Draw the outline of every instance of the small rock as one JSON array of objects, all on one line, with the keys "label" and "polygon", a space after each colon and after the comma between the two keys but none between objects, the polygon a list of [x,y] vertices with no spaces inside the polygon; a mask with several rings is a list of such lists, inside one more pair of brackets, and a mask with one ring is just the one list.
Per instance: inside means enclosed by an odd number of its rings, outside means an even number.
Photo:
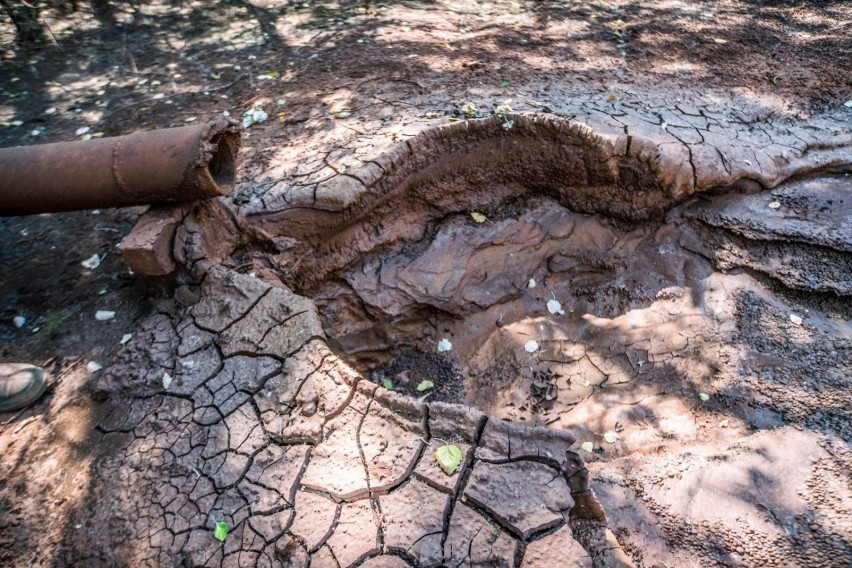
[{"label": "small rock", "polygon": [[95,361],[91,361],[87,363],[86,368],[88,372],[93,373],[98,371],[102,369],[102,365],[101,365]]},{"label": "small rock", "polygon": [[781,206],[780,202],[776,201],[773,201],[768,205],[770,209],[777,210],[781,207]]},{"label": "small rock", "polygon": [[173,380],[173,377],[167,372],[165,372],[162,378],[163,388],[167,390],[170,386]]},{"label": "small rock", "polygon": [[528,353],[532,353],[536,352],[539,348],[539,343],[535,340],[530,340],[525,343],[524,347],[525,349]]},{"label": "small rock", "polygon": [[562,307],[560,302],[554,299],[552,299],[547,302],[547,309],[550,314],[555,314],[563,315],[566,313]]},{"label": "small rock", "polygon": [[95,315],[95,319],[99,321],[107,321],[112,319],[116,316],[114,311],[98,310]]},{"label": "small rock", "polygon": [[26,318],[24,316],[18,315],[13,318],[13,324],[14,324],[16,328],[20,329],[24,326],[26,322]]},{"label": "small rock", "polygon": [[92,270],[96,269],[100,265],[101,259],[97,253],[87,259],[81,262],[81,266],[87,269]]},{"label": "small rock", "polygon": [[792,323],[796,325],[801,325],[803,321],[801,317],[795,314],[790,314],[789,318]]},{"label": "small rock", "polygon": [[444,352],[451,351],[453,347],[451,342],[445,338],[443,338],[438,342],[437,347],[437,352]]}]

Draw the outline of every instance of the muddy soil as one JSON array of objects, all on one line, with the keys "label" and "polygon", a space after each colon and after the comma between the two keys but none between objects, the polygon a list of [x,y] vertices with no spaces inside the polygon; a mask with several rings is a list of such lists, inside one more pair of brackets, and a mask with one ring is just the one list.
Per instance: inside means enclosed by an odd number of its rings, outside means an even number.
[{"label": "muddy soil", "polygon": [[[270,116],[247,131],[234,210],[247,214],[253,244],[222,261],[229,267],[295,286],[317,301],[338,356],[415,398],[422,375],[435,383],[432,398],[471,403],[512,420],[571,430],[595,446],[588,459],[593,483],[624,549],[639,566],[842,566],[852,562],[849,427],[849,254],[847,185],[832,177],[844,195],[814,202],[820,191],[777,190],[746,201],[733,194],[650,219],[615,217],[563,202],[550,191],[441,212],[427,222],[412,222],[420,233],[341,256],[315,274],[280,266],[277,256],[310,230],[267,238],[282,203],[316,203],[317,185],[351,173],[388,148],[400,148],[424,129],[468,118],[464,103],[476,104],[472,118],[485,118],[508,99],[513,110],[593,122],[619,134],[655,133],[685,166],[677,184],[701,182],[696,164],[718,161],[718,187],[747,176],[737,190],[759,191],[791,175],[802,160],[834,147],[850,161],[841,136],[849,131],[850,67],[850,8],[846,2],[491,3],[455,2],[190,3],[138,2],[100,12],[83,3],[75,14],[44,7],[47,45],[25,48],[15,44],[9,20],[0,20],[0,145],[12,146],[180,125],[228,111],[234,117],[261,106]],[[140,523],[159,514],[146,481],[159,429],[177,432],[185,403],[150,392],[139,398],[92,399],[103,373],[84,368],[90,360],[109,368],[113,359],[173,341],[175,315],[198,299],[189,274],[157,281],[128,274],[114,248],[140,212],[131,210],[8,219],[0,222],[0,357],[46,365],[53,389],[38,405],[19,414],[0,416],[0,562],[5,565],[140,564],[178,564],[179,556],[154,556],[163,540],[180,541],[161,527],[126,530],[127,518]],[[159,419],[137,453],[125,454],[102,434],[114,405]],[[469,263],[447,290],[423,264],[451,253]],[[190,326],[181,329],[182,358],[195,361],[208,333]],[[385,271],[393,272],[389,299],[369,287]],[[139,497],[118,516],[99,506]],[[158,491],[171,480],[195,477],[190,469],[156,479]],[[97,252],[105,256],[99,269],[87,271],[79,263]],[[319,227],[336,205],[326,202],[312,219]],[[117,311],[111,323],[93,321],[98,308]],[[437,354],[437,340],[449,338],[454,350]],[[161,381],[163,369],[145,359],[144,366]],[[551,299],[560,301],[564,314],[546,311]],[[540,344],[532,355],[522,347],[530,337]],[[512,271],[493,270],[509,258],[516,262]],[[142,328],[153,314],[163,329]],[[475,210],[488,219],[480,225],[469,216]],[[240,501],[230,490],[215,500]],[[182,508],[169,523],[190,519]],[[19,314],[28,320],[20,329],[11,320]],[[676,200],[655,209],[663,215]]]}]

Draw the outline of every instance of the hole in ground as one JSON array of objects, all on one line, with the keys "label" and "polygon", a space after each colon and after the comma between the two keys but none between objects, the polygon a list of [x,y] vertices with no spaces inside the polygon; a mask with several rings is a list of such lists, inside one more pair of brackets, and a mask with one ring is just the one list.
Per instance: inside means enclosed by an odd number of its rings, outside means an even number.
[{"label": "hole in ground", "polygon": [[[481,224],[467,212],[451,214],[431,222],[424,238],[412,243],[400,235],[386,234],[385,245],[317,284],[312,292],[332,347],[368,378],[409,395],[472,405],[499,417],[549,424],[595,393],[625,385],[678,378],[679,370],[665,364],[644,366],[657,354],[685,347],[689,338],[711,323],[704,308],[707,279],[714,273],[709,261],[687,249],[699,233],[673,210],[665,222],[629,222],[571,211],[552,198],[538,194],[480,211],[487,218]],[[434,388],[421,392],[416,389],[424,381],[432,381]],[[446,339],[453,349],[441,352],[437,345]]]}]

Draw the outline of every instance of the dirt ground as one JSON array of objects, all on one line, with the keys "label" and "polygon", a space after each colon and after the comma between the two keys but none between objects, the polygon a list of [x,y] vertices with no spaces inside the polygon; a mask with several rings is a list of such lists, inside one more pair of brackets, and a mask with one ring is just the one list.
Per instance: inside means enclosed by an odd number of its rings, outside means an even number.
[{"label": "dirt ground", "polygon": [[[644,129],[690,140],[677,121],[692,116],[719,125],[698,136],[724,138],[732,153],[709,153],[725,164],[729,178],[787,147],[835,151],[847,168],[832,180],[847,192],[852,107],[852,7],[845,1],[501,2],[274,2],[233,0],[226,2],[113,2],[104,11],[80,1],[76,11],[46,7],[41,12],[48,29],[42,46],[19,46],[8,18],[0,19],[0,146],[13,146],[114,135],[197,122],[224,112],[236,118],[261,107],[269,118],[246,129],[234,205],[264,228],[268,212],[299,198],[296,191],[354,171],[371,155],[405,144],[428,128],[491,115],[500,103],[515,112],[551,114],[581,121],[592,117],[614,132]],[[471,404],[506,419],[572,431],[597,447],[585,456],[595,489],[622,547],[638,566],[846,566],[852,563],[852,492],[849,408],[852,365],[848,266],[838,277],[814,275],[809,282],[832,282],[826,289],[799,284],[810,277],[745,266],[748,237],[725,258],[701,259],[693,279],[716,272],[716,290],[737,291],[717,300],[717,320],[691,319],[689,372],[676,359],[653,367],[624,398],[607,403],[605,389],[574,414],[562,414],[551,392],[571,389],[546,362],[523,375],[480,384],[470,377],[503,374],[489,353],[475,353],[484,333],[520,325],[516,314],[547,301],[547,295],[528,296],[465,322],[442,305],[440,325],[427,318],[429,332],[452,333],[456,359],[402,354],[414,362],[379,361],[403,393],[420,397],[405,369],[448,378],[436,384],[436,399]],[[189,289],[189,274],[157,279],[129,273],[116,248],[144,209],[135,208],[0,219],[0,360],[36,363],[50,370],[50,391],[35,407],[0,417],[0,564],[14,566],[70,565],[85,560],[101,565],[134,565],[132,557],[104,558],[79,552],[116,533],[85,520],[97,493],[95,460],[108,446],[101,423],[114,409],[99,388],[103,370],[131,348],[146,317],[176,312],[175,289]],[[679,276],[667,284],[620,297],[593,289],[573,295],[570,280],[545,288],[570,308],[598,307],[597,317],[614,320],[631,310],[688,316],[693,298],[668,288],[687,282]],[[325,306],[339,300],[340,267],[325,281],[311,281],[314,265],[298,272],[259,260],[271,248],[236,252],[230,267],[253,261]],[[849,263],[850,244],[811,243],[825,264]],[[520,216],[537,204],[512,202],[485,212],[491,223]],[[472,224],[448,214],[425,230],[429,238]],[[683,159],[690,182],[700,183],[698,142]],[[740,336],[721,341],[721,313],[738,319]],[[852,212],[848,199],[832,203],[844,228]],[[370,373],[378,361],[353,354],[351,364]],[[95,321],[96,310],[115,310],[115,320]],[[573,388],[600,370],[579,369]],[[621,239],[637,226],[606,226]],[[89,270],[80,264],[97,253],[101,266]],[[618,445],[602,441],[609,429],[620,434]],[[790,323],[790,313],[804,315],[806,328]],[[405,347],[430,350],[432,337]],[[331,336],[333,313],[322,322]],[[713,227],[703,216],[694,226]]]}]

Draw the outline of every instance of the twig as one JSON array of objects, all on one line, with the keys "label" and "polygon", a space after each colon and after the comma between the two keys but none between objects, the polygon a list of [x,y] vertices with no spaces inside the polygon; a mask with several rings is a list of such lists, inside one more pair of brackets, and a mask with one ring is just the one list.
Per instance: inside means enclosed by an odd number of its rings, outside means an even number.
[{"label": "twig", "polygon": [[4,431],[6,427],[7,427],[14,421],[18,419],[23,413],[29,409],[29,407],[25,407],[17,412],[16,414],[2,424],[2,426]]},{"label": "twig", "polygon": [[127,39],[127,28],[126,23],[123,27],[124,35],[124,48],[130,58],[131,68],[134,74],[138,74],[139,73],[133,56],[129,49]]},{"label": "twig", "polygon": [[52,31],[45,17],[41,14],[40,18],[46,29],[50,37],[51,42],[54,47],[58,47],[58,43],[55,36]]}]

